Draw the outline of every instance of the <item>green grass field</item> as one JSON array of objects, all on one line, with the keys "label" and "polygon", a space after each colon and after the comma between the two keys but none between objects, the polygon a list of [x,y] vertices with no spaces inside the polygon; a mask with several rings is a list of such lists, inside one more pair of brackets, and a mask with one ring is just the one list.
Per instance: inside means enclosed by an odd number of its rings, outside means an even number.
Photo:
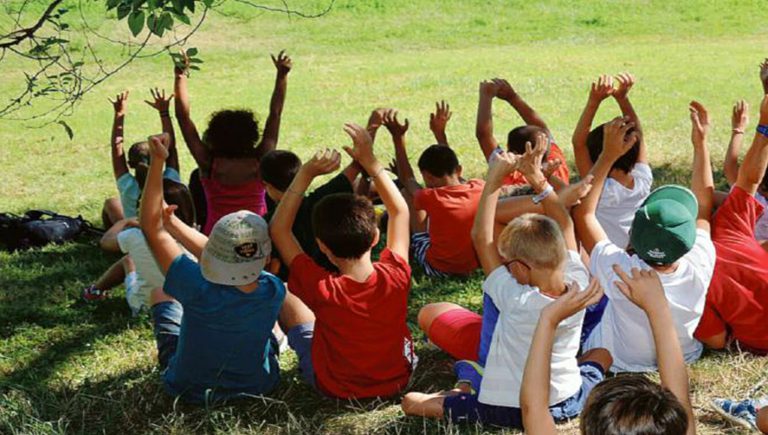
[{"label": "green grass field", "polygon": [[[756,64],[768,54],[764,1],[551,1],[538,2],[491,0],[339,0],[329,15],[312,20],[266,13],[230,1],[209,19],[188,45],[198,47],[205,64],[190,80],[194,117],[201,126],[212,111],[224,107],[250,107],[265,116],[274,73],[268,54],[286,48],[294,59],[279,146],[305,157],[318,147],[339,147],[348,141],[340,128],[345,121],[363,122],[375,106],[395,106],[412,122],[408,140],[414,157],[432,141],[426,121],[436,99],[448,99],[455,114],[447,132],[469,175],[483,176],[483,160],[473,135],[478,81],[503,76],[545,117],[566,154],[570,156],[570,135],[586,99],[589,82],[602,73],[633,72],[639,80],[631,95],[644,124],[657,183],[688,182],[691,153],[687,102],[697,98],[709,108],[715,122],[711,143],[717,184],[724,184],[719,170],[730,130],[730,107],[736,99],[745,98],[753,106],[752,127],[761,93]],[[480,427],[459,428],[402,416],[398,400],[354,403],[323,400],[300,382],[292,353],[281,358],[283,380],[280,389],[268,398],[208,410],[174,402],[162,392],[148,316],[132,318],[120,291],[108,302],[89,307],[78,303],[78,293],[116,259],[86,242],[11,255],[0,253],[0,433],[233,433],[364,433],[481,432]],[[0,211],[22,212],[30,208],[47,208],[97,221],[104,198],[116,195],[109,158],[111,107],[105,99],[123,89],[132,90],[126,124],[127,137],[138,140],[160,129],[155,112],[143,103],[150,86],[172,88],[171,64],[167,55],[138,61],[86,97],[68,121],[76,135],[71,142],[59,125],[0,120]],[[701,434],[741,433],[707,409],[709,399],[719,396],[744,396],[765,379],[766,361],[743,354],[708,353],[690,369],[692,395]],[[415,323],[417,310],[428,302],[450,300],[478,310],[481,300],[480,275],[461,281],[432,280],[415,274],[409,317],[415,337],[421,339]],[[449,358],[421,344],[413,389],[434,391],[453,385]],[[24,63],[7,58],[1,62],[0,100],[6,100],[23,80]],[[127,38],[127,27],[105,18],[100,2],[86,2],[84,15],[104,33]],[[519,122],[512,110],[497,103],[495,115],[498,136]],[[598,122],[617,115],[618,108],[609,100],[598,115]],[[324,1],[290,2],[295,9],[319,10]],[[383,158],[393,154],[384,132],[376,146]],[[182,150],[183,178],[194,168],[190,155]],[[102,43],[104,59],[115,62],[118,53]],[[577,423],[562,426],[568,434],[576,431]]]}]

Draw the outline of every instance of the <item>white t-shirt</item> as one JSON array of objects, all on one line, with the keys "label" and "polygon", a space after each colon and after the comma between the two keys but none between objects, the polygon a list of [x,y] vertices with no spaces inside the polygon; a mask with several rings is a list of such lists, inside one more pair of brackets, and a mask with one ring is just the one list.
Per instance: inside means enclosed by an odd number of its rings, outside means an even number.
[{"label": "white t-shirt", "polygon": [[602,193],[596,209],[596,217],[611,242],[620,247],[627,248],[629,241],[629,232],[636,210],[640,208],[643,202],[650,193],[653,182],[653,176],[650,166],[645,163],[637,163],[631,172],[634,182],[633,188],[629,189],[612,178],[606,178]]},{"label": "white t-shirt", "polygon": [[[655,371],[657,367],[656,351],[650,324],[644,311],[627,299],[614,283],[620,280],[613,270],[612,265],[617,264],[628,273],[632,268],[651,269],[648,265],[636,255],[631,255],[606,239],[596,245],[591,254],[590,265],[592,275],[598,278],[610,300],[599,325],[595,328],[585,344],[585,350],[600,347],[606,348],[613,357],[612,372],[640,372]],[[699,229],[692,249],[678,261],[678,267],[673,273],[659,274],[667,298],[677,334],[686,362],[691,363],[699,358],[703,349],[702,344],[692,337],[703,313],[707,292],[713,273],[716,255],[709,232]]]},{"label": "white t-shirt", "polygon": [[[534,332],[541,310],[555,299],[540,293],[538,288],[519,284],[505,266],[500,266],[487,277],[483,284],[483,290],[493,301],[499,310],[499,317],[492,338],[485,367],[478,400],[485,404],[510,407],[520,407],[520,391],[524,369]],[[551,362],[550,405],[554,405],[571,397],[581,388],[581,378],[576,356],[578,351],[584,310],[560,322],[556,332]],[[578,253],[569,250],[566,263],[565,280],[567,284],[575,283],[583,291],[589,283],[589,274]]]},{"label": "white t-shirt", "polygon": [[136,267],[137,281],[136,291],[127,292],[126,297],[129,306],[134,313],[138,313],[143,306],[150,307],[150,296],[153,289],[163,287],[165,279],[150,249],[142,232],[139,228],[129,228],[118,233],[117,238],[118,244],[122,252],[129,254]]},{"label": "white t-shirt", "polygon": [[762,205],[763,205],[765,209],[762,215],[758,219],[756,223],[755,230],[755,238],[759,241],[768,240],[768,199],[762,195],[758,191],[755,195],[756,200]]}]

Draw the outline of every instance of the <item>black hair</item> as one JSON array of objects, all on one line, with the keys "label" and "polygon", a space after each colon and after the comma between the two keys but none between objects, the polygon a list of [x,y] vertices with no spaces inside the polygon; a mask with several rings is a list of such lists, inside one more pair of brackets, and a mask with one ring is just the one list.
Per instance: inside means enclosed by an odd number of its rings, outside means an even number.
[{"label": "black hair", "polygon": [[370,250],[375,239],[377,229],[375,212],[371,201],[365,197],[348,193],[339,193],[326,196],[315,205],[312,214],[312,228],[316,238],[322,242],[331,252],[336,257],[347,259],[357,259]]},{"label": "black hair", "polygon": [[594,388],[590,394],[580,417],[580,425],[581,433],[587,435],[675,435],[684,434],[688,427],[688,417],[683,405],[670,390],[652,381],[643,375],[628,375],[616,377],[603,381]]},{"label": "black hair", "polygon": [[[543,128],[532,125],[525,125],[514,128],[508,133],[507,144],[508,151],[518,155],[524,154],[526,150],[526,143],[530,142],[532,146],[535,144],[537,135],[544,134],[549,138],[548,132]],[[548,143],[547,149],[541,160],[543,161],[547,161],[551,145]]]},{"label": "black hair", "polygon": [[[590,158],[593,164],[596,162],[603,150],[604,136],[604,126],[607,124],[602,124],[590,132],[587,137],[587,146]],[[638,160],[640,148],[640,139],[631,148],[614,163],[611,169],[618,169],[627,173],[631,172]],[[636,128],[632,127],[625,133],[628,135],[636,131]]]},{"label": "black hair", "polygon": [[163,191],[164,199],[167,204],[178,206],[174,214],[187,225],[191,226],[195,226],[195,207],[192,197],[188,188],[183,184],[167,178],[163,178]]},{"label": "black hair", "polygon": [[278,150],[273,150],[264,155],[260,160],[260,173],[263,181],[271,185],[284,193],[288,188],[298,172],[302,164],[298,156],[290,151]]},{"label": "black hair", "polygon": [[143,164],[147,166],[150,164],[150,150],[148,142],[144,141],[135,143],[129,148],[128,153],[128,157],[127,162],[129,167],[135,169],[138,165]]},{"label": "black hair", "polygon": [[258,123],[253,112],[249,110],[240,109],[238,110],[222,110],[212,114],[202,138],[203,142],[209,147],[214,157],[234,158],[249,157],[255,157],[256,145],[260,137]]},{"label": "black hair", "polygon": [[460,165],[457,157],[455,153],[449,146],[438,144],[430,146],[423,151],[418,161],[418,166],[421,171],[425,171],[436,177],[441,177],[455,174],[459,169]]}]

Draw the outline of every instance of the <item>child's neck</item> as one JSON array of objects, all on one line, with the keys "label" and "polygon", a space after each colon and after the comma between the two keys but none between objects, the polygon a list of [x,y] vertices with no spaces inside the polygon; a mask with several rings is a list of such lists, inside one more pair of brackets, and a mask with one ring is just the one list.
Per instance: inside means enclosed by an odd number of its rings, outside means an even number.
[{"label": "child's neck", "polygon": [[367,281],[370,277],[374,270],[371,260],[371,252],[369,251],[362,256],[356,259],[340,259],[338,258],[334,259],[334,263],[339,269],[342,275],[347,276],[353,280],[361,283]]},{"label": "child's neck", "polygon": [[617,169],[612,169],[609,174],[609,177],[614,179],[620,184],[629,189],[634,189],[634,178],[631,173],[627,172]]},{"label": "child's neck", "polygon": [[559,270],[545,270],[541,269],[537,271],[532,269],[531,273],[531,284],[537,287],[541,293],[553,298],[556,298],[562,295],[566,290],[566,285],[564,279],[564,273]]},{"label": "child's neck", "polygon": [[241,286],[236,286],[237,289],[242,292],[248,294],[254,292],[259,287],[258,280],[255,282]]}]

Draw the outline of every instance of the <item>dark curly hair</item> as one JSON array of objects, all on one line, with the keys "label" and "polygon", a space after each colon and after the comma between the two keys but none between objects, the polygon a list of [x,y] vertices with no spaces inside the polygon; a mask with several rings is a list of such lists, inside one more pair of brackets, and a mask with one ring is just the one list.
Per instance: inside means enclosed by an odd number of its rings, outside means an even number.
[{"label": "dark curly hair", "polygon": [[236,110],[220,110],[211,115],[208,126],[203,135],[202,140],[209,148],[214,157],[237,158],[255,156],[256,145],[260,137],[258,122],[253,111],[242,109]]}]

